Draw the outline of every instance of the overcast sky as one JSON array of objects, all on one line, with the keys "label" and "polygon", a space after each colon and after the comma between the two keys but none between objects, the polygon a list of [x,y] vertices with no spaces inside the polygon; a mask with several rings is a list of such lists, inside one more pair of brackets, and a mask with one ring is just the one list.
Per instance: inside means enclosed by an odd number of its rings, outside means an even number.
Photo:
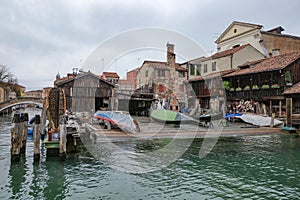
[{"label": "overcast sky", "polygon": [[[234,21],[248,22],[263,25],[265,30],[281,25],[285,30],[286,34],[300,35],[299,11],[300,5],[299,0],[212,0],[162,0],[158,1],[152,0],[101,0],[97,1],[89,0],[14,0],[1,0],[0,13],[0,64],[5,64],[17,76],[19,83],[29,90],[52,86],[57,72],[64,76],[75,67],[87,70],[96,71],[97,66],[88,67],[84,63],[91,53],[98,47],[102,45],[102,54],[97,56],[100,65],[109,71],[117,70],[123,78],[126,71],[139,67],[144,60],[165,60],[165,43],[170,42],[175,44],[175,51],[181,49],[184,45],[176,40],[176,33],[181,37],[185,37],[198,44],[207,55],[216,50],[215,39]],[[114,53],[115,58],[103,55],[103,48],[108,46],[107,41],[113,40],[124,39],[124,33],[145,28],[153,28],[174,32],[171,38],[158,37],[154,34],[150,40],[156,44],[152,46],[143,45],[125,48],[123,52]],[[190,52],[185,51],[182,58],[178,57],[177,61],[181,62],[195,57],[202,56],[202,52],[191,46]],[[138,32],[126,38],[129,45]],[[141,42],[148,40],[147,33],[140,38]],[[105,52],[118,48],[116,41],[113,46]],[[154,42],[156,38],[164,41]],[[126,57],[126,50],[130,56]]]}]

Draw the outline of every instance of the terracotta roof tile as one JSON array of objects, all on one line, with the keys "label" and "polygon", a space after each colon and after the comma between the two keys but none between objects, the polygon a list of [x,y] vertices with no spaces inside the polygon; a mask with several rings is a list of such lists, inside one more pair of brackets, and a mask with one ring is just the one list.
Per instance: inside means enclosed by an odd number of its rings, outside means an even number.
[{"label": "terracotta roof tile", "polygon": [[261,72],[278,70],[282,69],[286,67],[295,61],[300,58],[300,52],[291,52],[293,53],[289,53],[280,55],[273,57],[267,58],[252,67],[244,69],[239,69],[230,74],[226,75],[226,77],[233,76],[248,74],[257,73]]},{"label": "terracotta roof tile", "polygon": [[1,86],[2,85],[9,86],[16,86],[20,88],[25,88],[25,86],[20,85],[16,83],[16,84],[11,83],[7,82],[0,81]]},{"label": "terracotta roof tile", "polygon": [[[147,64],[154,67],[158,67],[167,68],[169,67],[167,63],[168,62],[154,61],[144,61],[143,65],[144,64]],[[179,65],[181,64],[177,63],[175,65],[176,70],[179,71],[187,71],[187,69]]]},{"label": "terracotta roof tile", "polygon": [[119,75],[115,72],[103,72],[103,75],[106,77],[119,78]]},{"label": "terracotta roof tile", "polygon": [[192,82],[201,80],[210,79],[218,77],[221,77],[230,73],[234,71],[235,70],[225,70],[218,72],[214,72],[204,76],[195,77],[195,78],[189,80],[189,82]]},{"label": "terracotta roof tile", "polygon": [[283,94],[300,94],[300,82],[297,83],[291,87],[287,89],[286,88]]},{"label": "terracotta roof tile", "polygon": [[215,59],[228,56],[237,52],[249,46],[252,46],[249,44],[245,44],[247,45],[244,45],[237,47],[229,49],[224,51],[218,52],[214,54],[209,57],[208,57],[204,60]]}]

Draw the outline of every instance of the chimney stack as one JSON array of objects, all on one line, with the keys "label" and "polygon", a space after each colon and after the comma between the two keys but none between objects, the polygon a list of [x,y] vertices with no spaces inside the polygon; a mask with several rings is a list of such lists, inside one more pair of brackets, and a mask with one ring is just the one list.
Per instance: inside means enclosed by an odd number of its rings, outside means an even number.
[{"label": "chimney stack", "polygon": [[167,64],[170,66],[168,67],[175,68],[175,58],[174,47],[175,45],[168,42],[166,46],[167,46]]}]

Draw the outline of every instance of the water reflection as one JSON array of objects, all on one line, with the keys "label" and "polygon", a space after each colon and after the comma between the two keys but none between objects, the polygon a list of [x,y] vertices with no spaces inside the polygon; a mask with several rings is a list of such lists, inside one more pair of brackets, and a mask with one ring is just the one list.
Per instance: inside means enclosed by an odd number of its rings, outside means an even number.
[{"label": "water reflection", "polygon": [[[164,199],[298,199],[300,195],[300,176],[299,172],[300,166],[300,138],[289,135],[250,136],[226,138],[220,138],[214,148],[205,158],[199,159],[199,150],[203,141],[202,139],[195,139],[182,156],[168,166],[146,173],[128,173],[116,170],[103,161],[94,158],[87,150],[76,154],[69,154],[66,161],[62,162],[56,157],[42,157],[39,162],[33,163],[33,141],[29,140],[26,155],[21,158],[20,162],[10,164],[10,144],[6,143],[10,140],[10,134],[8,129],[9,123],[0,119],[0,199]],[[128,151],[127,158],[120,152],[102,152],[103,158],[111,159],[112,164],[120,158],[125,166],[134,166],[134,160],[140,158],[136,155],[151,153],[160,149],[171,142],[169,138],[165,140],[145,140],[115,143],[115,147]],[[162,161],[170,152],[160,151],[159,157]],[[173,149],[185,144],[185,140],[178,140]],[[99,145],[97,151],[101,151],[101,145]]]},{"label": "water reflection", "polygon": [[44,196],[48,198],[45,199],[64,199],[67,192],[67,188],[65,176],[65,167],[64,163],[59,160],[59,158],[55,158],[51,159],[47,158],[47,162],[43,163],[44,170],[43,170],[47,175],[47,179],[44,186],[43,191]]},{"label": "water reflection", "polygon": [[10,187],[12,191],[12,197],[16,199],[20,199],[25,190],[24,187],[26,184],[26,173],[28,170],[26,162],[26,158],[22,155],[19,162],[13,162],[10,164],[9,175],[10,182]]}]

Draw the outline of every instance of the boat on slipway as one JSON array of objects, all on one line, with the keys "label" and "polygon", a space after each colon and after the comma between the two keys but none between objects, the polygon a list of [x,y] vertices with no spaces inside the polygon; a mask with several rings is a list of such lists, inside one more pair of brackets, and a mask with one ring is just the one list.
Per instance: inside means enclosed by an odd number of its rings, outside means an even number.
[{"label": "boat on slipway", "polygon": [[109,126],[113,125],[117,125],[121,130],[127,133],[135,133],[140,132],[140,129],[137,121],[130,116],[130,115],[125,113],[121,111],[98,111],[94,114],[94,118],[97,119],[99,123],[103,123]]},{"label": "boat on slipway", "polygon": [[156,109],[151,112],[151,119],[153,119],[155,121],[168,124],[174,124],[178,125],[182,123],[190,123],[194,124],[199,125],[199,120],[181,113],[170,110],[160,109]]},{"label": "boat on slipway", "polygon": [[263,116],[251,114],[241,114],[243,115],[235,116],[235,117],[242,120],[243,121],[250,124],[262,127],[265,126],[270,126],[271,123],[275,126],[283,125],[283,122],[279,120],[275,119],[273,119],[274,121],[272,122],[272,118],[267,116]]}]

